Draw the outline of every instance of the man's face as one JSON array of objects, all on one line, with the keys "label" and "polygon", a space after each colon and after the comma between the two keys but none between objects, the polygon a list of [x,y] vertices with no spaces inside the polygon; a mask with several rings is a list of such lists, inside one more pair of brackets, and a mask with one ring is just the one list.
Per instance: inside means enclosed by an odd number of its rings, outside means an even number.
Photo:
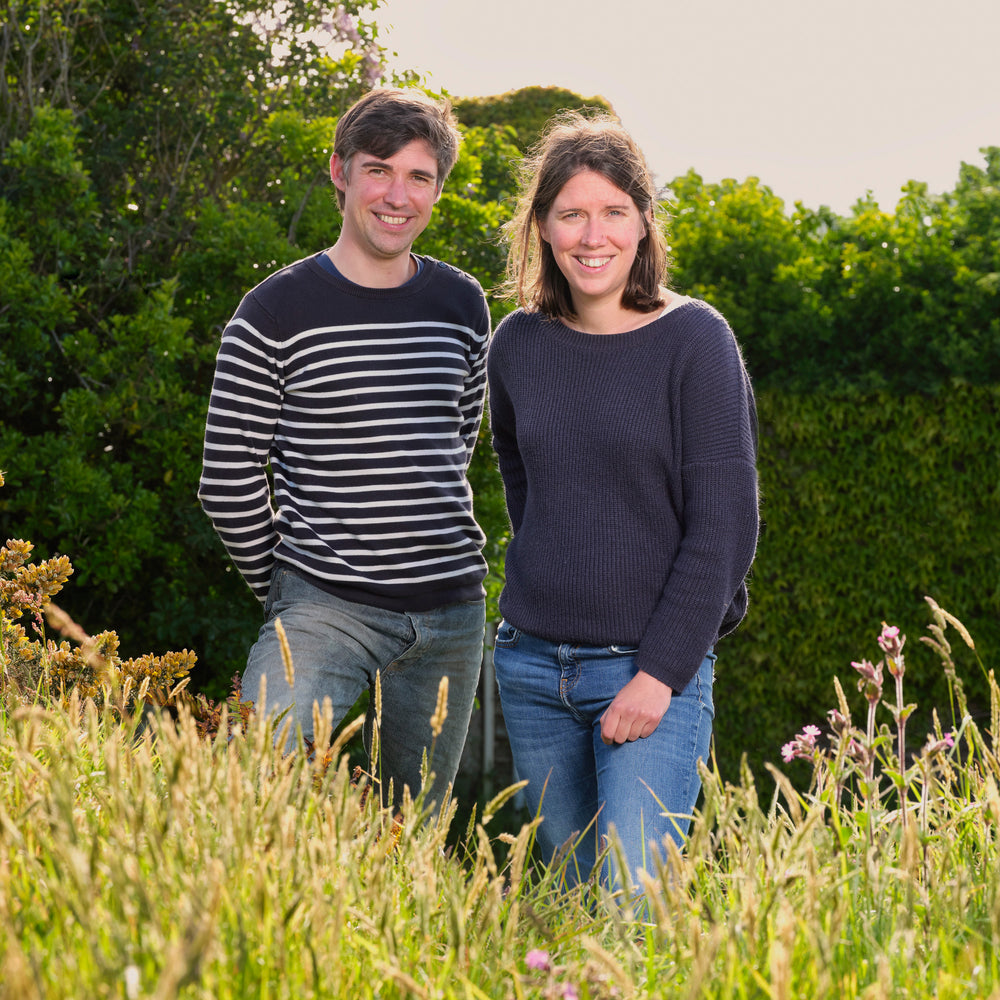
[{"label": "man's face", "polygon": [[435,156],[425,140],[412,140],[387,160],[360,151],[352,157],[347,167],[336,153],[331,159],[331,175],[333,183],[344,195],[342,240],[347,242],[352,250],[376,261],[386,261],[409,253],[412,244],[428,224],[433,207],[440,194]]}]

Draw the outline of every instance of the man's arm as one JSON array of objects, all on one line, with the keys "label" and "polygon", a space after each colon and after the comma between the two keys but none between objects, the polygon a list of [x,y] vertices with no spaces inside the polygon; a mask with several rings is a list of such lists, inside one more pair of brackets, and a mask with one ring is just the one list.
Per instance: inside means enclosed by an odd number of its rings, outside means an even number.
[{"label": "man's arm", "polygon": [[206,425],[202,475],[198,497],[237,569],[262,603],[266,600],[277,539],[271,502],[267,464],[281,403],[281,393],[274,347],[245,316],[253,317],[249,295],[225,330],[218,354]]},{"label": "man's arm", "polygon": [[466,469],[471,462],[483,413],[486,388],[486,362],[490,336],[491,320],[484,294],[480,303],[480,313],[472,327],[475,332],[475,337],[470,355],[470,370],[466,380],[460,404],[463,420],[460,432],[466,447]]}]

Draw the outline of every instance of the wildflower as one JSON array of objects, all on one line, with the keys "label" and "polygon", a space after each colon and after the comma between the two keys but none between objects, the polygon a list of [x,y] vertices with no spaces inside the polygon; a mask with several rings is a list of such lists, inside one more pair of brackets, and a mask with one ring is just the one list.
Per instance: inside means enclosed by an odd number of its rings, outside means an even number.
[{"label": "wildflower", "polygon": [[939,740],[935,740],[934,736],[929,734],[923,750],[923,755],[927,758],[935,756],[953,746],[953,740],[950,740],[950,736]]},{"label": "wildflower", "polygon": [[904,670],[904,660],[902,654],[902,649],[905,642],[905,636],[901,636],[899,628],[894,626],[889,626],[883,621],[882,631],[877,641],[880,647],[886,654],[888,668],[893,677],[902,678]]},{"label": "wildflower", "polygon": [[546,951],[538,949],[532,949],[527,954],[525,958],[526,965],[530,969],[541,971],[549,971],[551,967],[549,956]]},{"label": "wildflower", "polygon": [[900,631],[898,627],[894,626],[889,626],[883,622],[882,632],[879,638],[879,644],[886,652],[890,651],[889,646],[899,637]]},{"label": "wildflower", "polygon": [[[847,748],[847,756],[860,768],[869,772],[873,765],[875,758],[873,749],[864,743],[851,738]],[[870,772],[867,777],[871,780]]]},{"label": "wildflower", "polygon": [[814,725],[806,725],[793,741],[784,744],[781,751],[783,759],[786,763],[798,758],[809,760],[814,759],[817,752],[816,742],[822,731]]},{"label": "wildflower", "polygon": [[881,698],[883,685],[882,660],[875,666],[869,660],[865,659],[861,661],[852,661],[851,665],[861,676],[858,682],[858,690],[863,692],[866,699],[870,704],[877,704]]},{"label": "wildflower", "polygon": [[568,983],[563,985],[562,994],[563,1000],[579,1000],[579,994],[575,987],[571,984]]},{"label": "wildflower", "polygon": [[841,736],[850,731],[851,727],[850,719],[836,709],[830,709],[827,714],[832,731],[839,736]]}]

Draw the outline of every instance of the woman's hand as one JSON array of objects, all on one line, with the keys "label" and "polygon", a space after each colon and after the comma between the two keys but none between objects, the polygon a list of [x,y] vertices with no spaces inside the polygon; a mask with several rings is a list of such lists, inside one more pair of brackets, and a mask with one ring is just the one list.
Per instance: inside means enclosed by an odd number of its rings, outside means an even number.
[{"label": "woman's hand", "polygon": [[601,736],[605,745],[620,744],[649,736],[655,731],[669,706],[673,692],[669,686],[647,673],[639,671],[619,692],[601,718]]}]

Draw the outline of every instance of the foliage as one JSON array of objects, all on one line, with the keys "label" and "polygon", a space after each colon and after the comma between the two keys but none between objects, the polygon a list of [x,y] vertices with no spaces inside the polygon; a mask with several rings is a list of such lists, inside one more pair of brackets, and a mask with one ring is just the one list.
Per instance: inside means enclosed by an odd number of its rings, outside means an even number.
[{"label": "foliage", "polygon": [[[286,753],[287,736],[258,716],[207,741],[182,706],[177,719],[154,717],[140,733],[135,720],[82,700],[0,707],[0,977],[11,995],[187,998],[286,997],[502,997],[534,1000],[769,997],[865,998],[897,996],[946,1000],[996,994],[1000,879],[995,831],[1000,815],[998,755],[994,739],[959,707],[954,734],[934,732],[899,788],[891,734],[879,732],[875,776],[885,784],[877,800],[852,763],[849,699],[841,691],[830,737],[804,732],[813,777],[802,794],[775,768],[777,795],[763,804],[748,767],[734,784],[704,770],[705,801],[682,855],[668,839],[665,858],[644,881],[643,910],[590,884],[563,893],[558,872],[531,861],[534,820],[511,833],[495,830],[496,811],[516,788],[507,789],[467,826],[458,851],[443,850],[454,803],[436,817],[424,812],[419,796],[393,816],[350,780],[343,757],[331,766],[302,752]],[[956,670],[946,629],[968,635],[952,616],[935,607],[930,645]],[[883,629],[885,660],[899,664],[903,637]],[[990,727],[996,733],[1000,691],[990,671]]]},{"label": "foliage", "polygon": [[[762,533],[750,583],[750,610],[743,626],[719,645],[716,746],[723,772],[734,776],[743,750],[756,771],[772,756],[776,733],[790,731],[797,719],[809,717],[822,696],[827,677],[848,665],[867,631],[872,613],[886,619],[894,608],[916,608],[926,593],[972,622],[988,658],[1000,651],[1000,580],[995,527],[1000,517],[1000,388],[966,386],[932,396],[879,394],[858,397],[848,392],[795,396],[769,389],[759,395]],[[921,704],[940,704],[947,697],[940,674],[912,678],[911,685]],[[968,690],[973,711],[984,710],[988,694],[981,682]],[[908,617],[899,624],[910,632],[914,623]]]},{"label": "foliage", "polygon": [[[122,660],[117,633],[107,630],[91,637],[52,600],[75,571],[65,555],[31,564],[32,543],[15,539],[0,548],[0,698],[8,711],[43,700],[64,706],[87,698],[97,707],[105,706],[117,718],[128,717],[145,706],[175,710],[184,704],[203,734],[216,734],[223,723],[222,707],[200,694],[192,695],[186,689],[197,656],[188,650]],[[240,700],[238,682],[230,705],[235,718],[247,721],[252,705]],[[68,637],[60,641],[47,637],[46,622],[53,633]],[[30,639],[24,620],[40,638]]]},{"label": "foliage", "polygon": [[463,98],[453,101],[456,115],[466,126],[484,128],[499,124],[511,131],[514,144],[523,152],[533,144],[549,119],[561,110],[595,110],[609,112],[613,110],[605,98],[598,96],[584,98],[574,92],[558,87],[529,86],[490,97]]},{"label": "foliage", "polygon": [[[10,486],[0,499],[0,538],[31,537],[48,553],[73,553],[80,586],[66,595],[67,613],[84,624],[117,619],[124,648],[166,649],[192,645],[200,652],[193,685],[220,697],[243,662],[259,621],[260,607],[231,566],[196,500],[204,417],[219,334],[243,294],[272,270],[334,242],[341,223],[327,174],[336,114],[372,83],[381,51],[362,16],[373,2],[349,2],[327,13],[303,2],[283,4],[275,21],[263,18],[270,5],[183,0],[169,4],[94,4],[79,0],[59,8],[35,2],[19,6],[3,31],[1,83],[17,106],[0,118],[0,373],[7,400],[0,421],[0,455]],[[502,254],[493,238],[502,218],[498,205],[478,193],[495,182],[513,148],[499,133],[470,134],[435,223],[418,249],[463,263],[490,286]]]},{"label": "foliage", "polygon": [[929,195],[925,185],[911,181],[893,215],[869,200],[858,201],[850,217],[839,218],[826,209],[812,211],[799,204],[787,215],[783,202],[755,178],[706,185],[694,171],[672,182],[672,245],[675,286],[719,306],[735,328],[758,386],[796,392],[848,388],[860,393],[879,391],[928,392],[955,384],[985,385],[1000,381],[1000,147],[986,147],[986,168],[963,164],[956,190],[946,195]]},{"label": "foliage", "polygon": [[[72,1],[56,5],[30,0],[9,6],[0,39],[0,450],[10,487],[0,495],[0,540],[31,537],[45,557],[72,552],[77,584],[61,597],[67,614],[90,633],[113,619],[124,651],[196,649],[190,687],[217,699],[227,694],[259,624],[260,607],[234,570],[195,500],[204,418],[219,333],[244,292],[273,269],[332,243],[341,225],[327,176],[336,115],[381,73],[379,44],[367,17],[376,0],[356,0],[329,9],[293,0],[276,8],[262,0]],[[673,285],[717,304],[735,327],[760,395],[765,526],[746,625],[721,647],[717,741],[723,774],[734,776],[742,749],[759,765],[781,731],[820,700],[825,674],[847,662],[865,627],[865,608],[913,607],[920,595],[932,592],[968,619],[988,652],[997,648],[995,387],[1000,379],[1000,148],[986,147],[982,164],[962,164],[954,191],[934,195],[914,181],[891,214],[865,199],[846,218],[796,205],[791,211],[757,178],[708,184],[692,171],[671,183]],[[490,290],[498,286],[505,254],[496,236],[510,209],[514,161],[556,109],[607,104],[556,88],[529,88],[509,94],[455,101],[466,131],[462,154],[418,250],[462,264]],[[486,425],[471,469],[477,515],[488,537],[490,613],[495,617],[509,527]],[[494,322],[511,306],[492,296]],[[972,707],[983,704],[985,689],[972,688]]]}]

